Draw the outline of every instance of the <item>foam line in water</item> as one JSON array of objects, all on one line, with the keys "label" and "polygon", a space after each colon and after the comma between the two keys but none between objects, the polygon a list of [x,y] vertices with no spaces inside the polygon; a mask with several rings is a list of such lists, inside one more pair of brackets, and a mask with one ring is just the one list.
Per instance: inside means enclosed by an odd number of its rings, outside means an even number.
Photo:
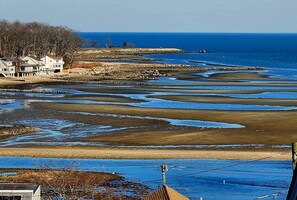
[{"label": "foam line in water", "polygon": [[166,118],[162,118],[147,116],[134,116],[130,115],[114,114],[93,113],[84,112],[70,112],[68,113],[73,113],[85,115],[100,116],[106,117],[123,118],[142,119],[155,120],[159,120],[168,122],[172,125],[179,126],[189,126],[203,128],[244,128],[245,126],[238,124],[227,123],[221,122],[206,121],[198,120],[185,120]]}]

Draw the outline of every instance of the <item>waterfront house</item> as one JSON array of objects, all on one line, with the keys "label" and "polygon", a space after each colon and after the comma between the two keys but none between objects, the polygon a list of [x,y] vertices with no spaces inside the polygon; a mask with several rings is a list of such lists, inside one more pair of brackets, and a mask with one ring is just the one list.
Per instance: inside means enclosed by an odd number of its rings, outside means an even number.
[{"label": "waterfront house", "polygon": [[40,75],[52,73],[59,73],[63,72],[64,64],[63,58],[61,57],[54,57],[46,56],[40,59],[36,57],[30,56],[26,56],[17,58],[11,60],[4,58],[0,58],[0,77],[23,77]]},{"label": "waterfront house", "polygon": [[15,71],[15,67],[13,65],[11,60],[9,59],[4,58],[0,58],[0,76],[5,77],[14,77]]},{"label": "waterfront house", "polygon": [[63,58],[64,57],[54,57],[46,56],[41,58],[42,63],[45,65],[45,71],[50,72],[59,73],[63,72],[64,63]]},{"label": "waterfront house", "polygon": [[0,186],[0,200],[41,200],[41,186],[39,185],[23,183],[1,183]]},{"label": "waterfront house", "polygon": [[16,77],[33,76],[37,75],[42,74],[44,73],[44,69],[45,65],[43,64],[41,60],[35,57],[25,56],[26,57],[21,57],[13,60],[13,64],[15,67],[15,75]]},{"label": "waterfront house", "polygon": [[169,187],[165,185],[162,186],[162,187],[154,192],[143,198],[143,200],[188,200],[190,199],[186,197]]}]

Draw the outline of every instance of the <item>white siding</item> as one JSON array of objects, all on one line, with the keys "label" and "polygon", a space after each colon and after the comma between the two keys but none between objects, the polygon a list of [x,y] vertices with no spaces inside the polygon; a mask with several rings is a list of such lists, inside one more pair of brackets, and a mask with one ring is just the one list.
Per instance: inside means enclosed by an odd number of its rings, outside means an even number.
[{"label": "white siding", "polygon": [[51,72],[53,72],[57,71],[57,70],[61,72],[63,71],[64,63],[63,58],[53,58],[48,56],[44,56],[46,57],[41,58],[42,61],[45,66],[45,69]]}]

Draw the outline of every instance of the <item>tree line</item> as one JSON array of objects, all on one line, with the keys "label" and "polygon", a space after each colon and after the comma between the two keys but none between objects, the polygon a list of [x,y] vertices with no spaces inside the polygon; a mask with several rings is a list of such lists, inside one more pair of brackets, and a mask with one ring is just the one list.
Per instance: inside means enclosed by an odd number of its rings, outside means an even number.
[{"label": "tree line", "polygon": [[71,29],[67,27],[59,26],[52,26],[47,24],[35,22],[26,23],[22,23],[17,21],[12,23],[5,20],[0,20],[0,57],[6,57],[13,58],[30,55],[34,55],[40,58],[46,55],[59,56],[63,57],[66,63],[70,63],[74,61],[76,51],[82,44],[81,38]]}]

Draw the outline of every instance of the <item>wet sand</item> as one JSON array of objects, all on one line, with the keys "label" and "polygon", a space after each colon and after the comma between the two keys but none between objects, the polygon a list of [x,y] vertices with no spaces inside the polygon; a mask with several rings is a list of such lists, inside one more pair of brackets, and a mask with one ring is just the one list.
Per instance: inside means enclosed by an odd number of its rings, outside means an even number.
[{"label": "wet sand", "polygon": [[58,98],[56,99],[67,100],[86,100],[102,102],[113,102],[130,103],[138,103],[143,102],[145,101],[130,99],[131,98],[120,97],[116,97],[100,95],[70,95],[72,96],[67,96],[63,98]]},{"label": "wet sand", "polygon": [[168,118],[191,120],[198,120],[213,121],[240,124],[246,127],[243,129],[206,129],[191,127],[185,127],[181,126],[175,129],[169,126],[157,127],[157,129],[146,128],[142,129],[135,129],[128,131],[115,132],[107,135],[90,138],[87,141],[106,142],[118,144],[141,145],[189,145],[212,144],[261,144],[276,145],[289,144],[293,141],[297,141],[297,129],[296,125],[297,121],[297,111],[226,111],[204,110],[188,110],[166,109],[139,108],[130,106],[110,105],[90,105],[70,104],[48,103],[34,103],[35,106],[41,109],[49,109],[67,111],[95,113],[105,113],[155,117]]},{"label": "wet sand", "polygon": [[50,76],[36,76],[32,77],[14,78],[0,78],[0,88],[5,87],[10,87],[24,85],[29,85],[43,83],[62,83],[61,81],[56,79],[54,75]]},{"label": "wet sand", "polygon": [[26,134],[41,131],[37,129],[37,128],[25,126],[20,125],[18,126],[10,126],[6,127],[4,126],[0,126],[0,140],[6,139],[7,138],[19,135],[22,135]]},{"label": "wet sand", "polygon": [[34,157],[61,158],[74,158],[97,159],[211,159],[234,160],[253,160],[257,159],[278,160],[291,160],[291,152],[288,150],[250,150],[185,150],[177,149],[179,150],[169,149],[154,149],[132,148],[98,148],[68,147],[33,147],[11,148],[6,148],[0,147],[0,156]]},{"label": "wet sand", "polygon": [[237,104],[243,104],[262,105],[266,105],[285,106],[296,106],[297,104],[297,100],[295,99],[250,99],[252,98],[245,99],[241,99],[228,97],[224,97],[204,96],[183,96],[165,95],[163,96],[154,96],[154,98],[169,100],[178,101],[189,102],[210,103],[216,103]]}]

